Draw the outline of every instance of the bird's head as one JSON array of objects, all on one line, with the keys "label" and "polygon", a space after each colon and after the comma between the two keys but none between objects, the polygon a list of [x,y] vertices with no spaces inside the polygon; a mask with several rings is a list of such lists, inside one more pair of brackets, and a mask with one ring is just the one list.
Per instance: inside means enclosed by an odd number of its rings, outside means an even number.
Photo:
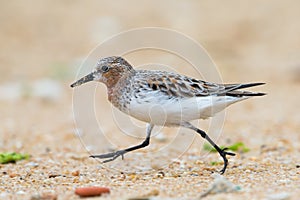
[{"label": "bird's head", "polygon": [[100,59],[97,64],[97,65],[93,71],[85,76],[81,78],[72,84],[71,83],[71,87],[75,87],[91,81],[98,81],[103,83],[109,88],[113,87],[121,78],[129,75],[133,73],[134,73],[134,69],[132,67],[126,60],[121,57],[115,56],[111,56],[113,57],[108,57]]}]

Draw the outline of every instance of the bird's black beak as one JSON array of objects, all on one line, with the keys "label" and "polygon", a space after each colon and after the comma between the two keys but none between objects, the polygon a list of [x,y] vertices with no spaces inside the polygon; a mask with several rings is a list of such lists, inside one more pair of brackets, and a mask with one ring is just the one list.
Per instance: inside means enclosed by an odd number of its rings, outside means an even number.
[{"label": "bird's black beak", "polygon": [[93,81],[95,78],[94,74],[96,73],[94,72],[91,73],[83,77],[72,84],[70,85],[72,88],[78,86],[79,86],[87,82]]}]

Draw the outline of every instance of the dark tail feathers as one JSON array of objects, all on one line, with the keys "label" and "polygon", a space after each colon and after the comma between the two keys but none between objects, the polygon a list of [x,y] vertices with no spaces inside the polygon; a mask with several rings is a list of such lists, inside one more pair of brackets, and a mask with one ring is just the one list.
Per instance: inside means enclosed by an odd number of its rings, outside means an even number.
[{"label": "dark tail feathers", "polygon": [[262,93],[258,92],[258,93],[246,91],[239,91],[237,90],[242,89],[256,86],[266,84],[264,83],[250,83],[246,84],[225,84],[225,90],[224,94],[228,96],[240,97],[245,96],[261,96],[266,95],[266,93]]}]

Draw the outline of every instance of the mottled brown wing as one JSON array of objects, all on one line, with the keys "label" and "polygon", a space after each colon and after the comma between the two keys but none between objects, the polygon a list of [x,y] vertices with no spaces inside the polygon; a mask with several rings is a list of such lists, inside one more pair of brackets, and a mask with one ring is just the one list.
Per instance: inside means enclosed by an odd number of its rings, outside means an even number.
[{"label": "mottled brown wing", "polygon": [[212,83],[207,82],[172,73],[167,73],[169,74],[157,74],[154,76],[149,76],[148,79],[147,83],[149,88],[152,88],[152,90],[158,90],[170,96],[171,97],[187,97],[202,96],[206,96],[221,93],[226,89],[223,85]]}]

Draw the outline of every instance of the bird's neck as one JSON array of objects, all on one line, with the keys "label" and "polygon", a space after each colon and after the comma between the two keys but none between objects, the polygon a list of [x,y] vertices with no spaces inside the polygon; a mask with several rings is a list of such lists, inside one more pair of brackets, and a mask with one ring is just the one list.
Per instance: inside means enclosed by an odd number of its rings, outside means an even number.
[{"label": "bird's neck", "polygon": [[108,89],[108,99],[114,106],[118,107],[118,106],[121,102],[119,101],[122,101],[122,96],[124,96],[123,92],[124,93],[127,87],[130,87],[130,84],[132,77],[135,74],[129,74],[125,76],[123,76],[116,81],[115,82],[113,86],[107,87]]}]

